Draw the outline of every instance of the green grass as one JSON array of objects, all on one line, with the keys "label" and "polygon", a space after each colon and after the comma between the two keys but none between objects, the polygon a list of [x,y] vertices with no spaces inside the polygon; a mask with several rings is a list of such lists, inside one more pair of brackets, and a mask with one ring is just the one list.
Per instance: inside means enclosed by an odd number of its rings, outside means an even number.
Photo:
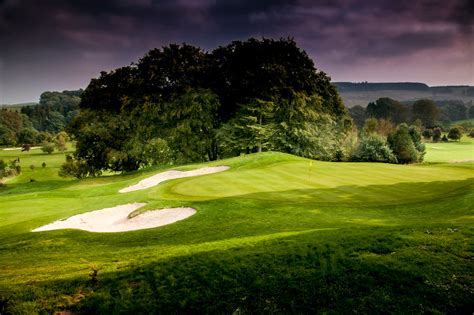
[{"label": "green grass", "polygon": [[427,143],[425,144],[427,151],[424,160],[426,162],[453,162],[470,161],[474,161],[474,139],[464,135],[460,141],[451,141],[446,143],[442,142],[436,143]]},{"label": "green grass", "polygon": [[[306,159],[279,153],[261,153],[205,164],[231,166],[230,171],[197,177],[172,180],[149,189],[120,195],[118,190],[157,172],[159,167],[124,175],[118,175],[77,181],[60,179],[55,173],[63,159],[62,154],[42,155],[39,150],[20,157],[25,172],[0,189],[0,310],[7,297],[6,311],[22,314],[68,310],[78,313],[129,314],[170,313],[349,313],[472,313],[474,294],[473,281],[474,163],[402,165],[367,163],[310,162]],[[113,234],[66,230],[32,233],[31,229],[71,215],[130,202],[147,202],[142,211],[169,206],[190,206],[199,210],[194,216],[170,225],[152,229]],[[98,283],[89,280],[90,264],[98,266]],[[0,158],[15,156],[11,151],[0,151]],[[28,164],[38,164],[34,171],[28,170]],[[191,169],[202,165],[187,165],[180,169]],[[44,170],[39,166],[44,160],[48,165]]]}]

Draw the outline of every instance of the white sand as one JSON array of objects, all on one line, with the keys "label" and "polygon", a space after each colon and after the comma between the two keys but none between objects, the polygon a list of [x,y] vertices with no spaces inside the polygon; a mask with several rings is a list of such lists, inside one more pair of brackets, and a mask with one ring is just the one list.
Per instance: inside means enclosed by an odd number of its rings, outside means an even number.
[{"label": "white sand", "polygon": [[125,193],[149,188],[155,186],[164,181],[172,179],[188,177],[214,173],[221,172],[229,169],[229,166],[217,166],[215,167],[206,167],[194,170],[188,171],[182,171],[172,170],[160,173],[142,180],[138,184],[134,185],[124,188],[119,191],[121,193]]},{"label": "white sand", "polygon": [[173,223],[177,221],[185,219],[195,214],[196,210],[192,208],[169,208],[157,210],[153,210],[142,213],[130,219],[128,215],[137,209],[145,205],[145,203],[132,203],[85,213],[73,216],[64,220],[60,220],[33,230],[31,232],[36,232],[63,229],[78,229],[93,232],[121,232],[144,229],[148,229]]}]

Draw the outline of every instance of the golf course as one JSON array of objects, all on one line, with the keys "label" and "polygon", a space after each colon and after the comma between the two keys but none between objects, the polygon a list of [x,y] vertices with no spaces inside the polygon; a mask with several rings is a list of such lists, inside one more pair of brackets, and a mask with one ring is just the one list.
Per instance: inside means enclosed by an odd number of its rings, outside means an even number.
[{"label": "golf course", "polygon": [[[27,152],[0,149],[0,158],[7,161],[19,158],[23,172],[0,187],[0,314],[45,314],[58,312],[62,314],[161,313],[398,313],[469,313],[473,311],[474,291],[473,235],[474,231],[474,143],[466,137],[458,143],[427,144],[426,163],[407,165],[373,163],[325,162],[274,152],[255,153],[208,163],[145,168],[125,175],[109,173],[99,177],[79,180],[62,178],[57,175],[65,153],[45,154],[37,149]],[[144,203],[128,217],[138,217],[149,210],[189,206],[197,211],[192,216],[168,225],[126,232],[101,233],[70,229],[35,232],[31,230],[75,215],[132,203]],[[229,166],[224,172],[166,180],[152,187],[123,193],[119,191],[153,175],[170,170],[186,171],[215,166]],[[455,160],[471,160],[471,162],[448,163]]]}]

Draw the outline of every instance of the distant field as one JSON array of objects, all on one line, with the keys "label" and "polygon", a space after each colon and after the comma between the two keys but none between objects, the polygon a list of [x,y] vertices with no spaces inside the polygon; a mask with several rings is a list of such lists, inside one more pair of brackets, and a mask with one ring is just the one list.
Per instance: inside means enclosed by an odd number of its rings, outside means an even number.
[{"label": "distant field", "polygon": [[462,136],[464,137],[459,141],[451,141],[447,143],[440,142],[438,143],[426,143],[427,152],[424,161],[427,162],[455,162],[470,161],[474,162],[474,139],[466,136]]},{"label": "distant field", "polygon": [[[63,154],[44,155],[39,149],[28,153],[0,150],[0,158],[9,159],[20,157],[24,173],[8,182],[0,191],[0,302],[6,304],[6,311],[16,314],[33,314],[68,310],[78,314],[150,314],[159,310],[163,313],[335,313],[471,313],[474,296],[473,289],[474,163],[399,165],[375,163],[337,163],[314,161],[286,154],[268,152],[197,165],[187,165],[179,169],[190,169],[210,165],[229,165],[231,169],[222,173],[171,180],[149,189],[123,194],[117,191],[165,168],[151,168],[130,174],[80,180],[58,178],[57,171],[64,158]],[[143,202],[148,204],[139,211],[177,206],[188,206],[198,210],[194,216],[170,225],[152,229],[113,234],[66,230],[31,233],[34,228],[76,214],[132,202]],[[449,153],[449,159],[463,159],[470,144],[449,143],[441,144]],[[428,144],[429,161],[442,161],[437,152]],[[90,271],[98,267],[97,283],[90,281]],[[46,162],[47,168],[41,169],[41,162]],[[33,172],[28,165],[35,165]]]}]

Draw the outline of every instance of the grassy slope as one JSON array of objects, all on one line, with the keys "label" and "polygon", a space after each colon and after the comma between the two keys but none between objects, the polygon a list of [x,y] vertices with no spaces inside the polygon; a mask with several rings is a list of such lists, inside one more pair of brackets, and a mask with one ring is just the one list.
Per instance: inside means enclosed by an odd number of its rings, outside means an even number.
[{"label": "grassy slope", "polygon": [[[10,311],[30,313],[40,310],[70,309],[84,313],[148,313],[158,308],[162,311],[255,312],[350,312],[455,312],[472,311],[473,289],[472,241],[474,171],[472,163],[401,166],[385,164],[313,162],[311,167],[308,160],[280,153],[265,153],[209,163],[213,165],[226,164],[232,167],[230,171],[193,178],[173,180],[151,189],[120,195],[118,190],[154,173],[156,169],[125,176],[113,176],[81,181],[60,179],[54,174],[62,155],[45,156],[33,151],[28,157],[21,157],[25,173],[9,182],[8,187],[0,190],[0,298],[15,293],[8,305]],[[189,219],[161,228],[123,233],[106,234],[69,230],[34,233],[28,232],[33,228],[74,214],[135,201],[147,202],[145,209],[183,205],[196,207],[198,213]],[[94,285],[88,281],[89,261],[99,267],[99,283]],[[45,170],[36,168],[32,174],[26,165],[40,163],[44,160],[49,165]],[[0,156],[11,155],[11,151],[0,151]]]},{"label": "grassy slope", "polygon": [[438,143],[426,143],[427,152],[425,156],[425,162],[441,162],[464,161],[474,161],[474,139],[464,135],[460,141],[451,141],[447,143],[440,142]]}]

